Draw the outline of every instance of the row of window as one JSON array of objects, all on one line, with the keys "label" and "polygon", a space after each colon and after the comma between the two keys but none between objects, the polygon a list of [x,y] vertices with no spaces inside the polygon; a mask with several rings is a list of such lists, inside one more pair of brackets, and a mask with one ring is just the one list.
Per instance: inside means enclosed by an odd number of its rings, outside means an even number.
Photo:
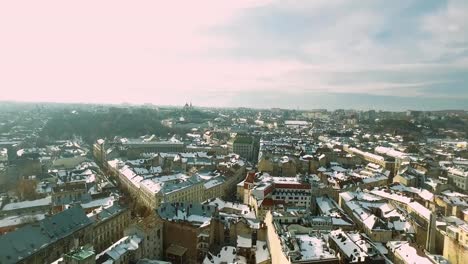
[{"label": "row of window", "polygon": [[297,196],[293,197],[289,197],[281,196],[283,197],[273,196],[274,199],[290,200],[308,200],[311,198],[309,197],[305,197],[303,196],[299,197]]}]

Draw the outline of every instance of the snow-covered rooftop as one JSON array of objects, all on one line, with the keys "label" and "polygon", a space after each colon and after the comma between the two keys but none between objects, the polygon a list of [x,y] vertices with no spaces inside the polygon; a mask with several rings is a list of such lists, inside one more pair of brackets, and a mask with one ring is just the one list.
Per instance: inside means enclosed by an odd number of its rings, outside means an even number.
[{"label": "snow-covered rooftop", "polygon": [[19,209],[35,207],[43,206],[47,206],[52,204],[52,198],[51,196],[47,196],[47,197],[40,199],[28,201],[24,201],[20,202],[6,204],[2,209],[2,211],[16,210]]}]

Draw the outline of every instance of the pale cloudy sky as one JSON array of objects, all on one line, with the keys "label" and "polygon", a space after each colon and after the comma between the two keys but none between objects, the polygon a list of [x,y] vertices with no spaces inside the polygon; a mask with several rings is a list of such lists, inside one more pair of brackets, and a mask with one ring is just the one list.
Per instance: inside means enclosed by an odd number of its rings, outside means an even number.
[{"label": "pale cloudy sky", "polygon": [[315,0],[293,1],[281,0],[111,1],[0,1],[0,100],[121,103],[120,102],[180,105],[192,100],[195,105],[218,106],[284,107],[305,109],[322,108],[396,109],[468,109],[468,0]]}]

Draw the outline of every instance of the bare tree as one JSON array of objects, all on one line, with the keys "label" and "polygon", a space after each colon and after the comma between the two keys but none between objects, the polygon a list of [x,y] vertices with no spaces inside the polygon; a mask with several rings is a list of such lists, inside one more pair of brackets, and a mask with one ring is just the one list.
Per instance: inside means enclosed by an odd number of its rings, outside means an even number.
[{"label": "bare tree", "polygon": [[37,217],[36,216],[28,215],[30,216],[26,216],[21,219],[20,223],[23,224],[30,224],[38,221]]},{"label": "bare tree", "polygon": [[34,180],[28,179],[23,179],[18,182],[16,189],[16,192],[18,196],[22,200],[33,200],[37,198],[36,188],[38,183]]}]

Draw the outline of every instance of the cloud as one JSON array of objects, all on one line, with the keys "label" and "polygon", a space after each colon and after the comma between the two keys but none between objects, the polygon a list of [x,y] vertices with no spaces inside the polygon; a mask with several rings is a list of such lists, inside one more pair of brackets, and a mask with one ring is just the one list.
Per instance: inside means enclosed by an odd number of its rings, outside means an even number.
[{"label": "cloud", "polygon": [[289,77],[273,79],[279,86],[285,85],[278,80],[288,79],[290,83],[296,83],[296,89],[322,91],[395,95],[396,91],[401,96],[424,96],[433,97],[435,93],[425,93],[426,89],[438,87],[436,97],[461,97],[468,98],[468,93],[461,88],[466,88],[467,79],[462,73],[468,69],[466,62],[468,55],[465,43],[468,33],[463,16],[468,10],[463,1],[450,1],[446,3],[439,1],[361,1],[357,4],[353,1],[304,1],[285,8],[278,3],[260,7],[238,18],[226,33],[236,39],[238,44],[232,51],[234,55],[249,60],[253,58],[266,61],[272,58],[278,58],[298,60],[306,64],[296,74],[284,73]]},{"label": "cloud", "polygon": [[[372,0],[354,1],[346,0],[282,1],[277,0],[221,1],[211,0],[177,1],[140,1],[133,3],[122,1],[83,1],[76,3],[61,1],[32,1],[27,5],[11,1],[0,2],[0,33],[3,40],[0,44],[0,85],[4,99],[58,101],[125,102],[168,104],[181,104],[192,99],[203,105],[228,106],[249,104],[261,95],[269,94],[270,102],[277,98],[292,102],[293,98],[303,106],[307,105],[307,96],[333,96],[348,94],[376,96],[398,96],[408,98],[444,98],[444,105],[452,98],[468,100],[467,78],[464,74],[468,69],[468,27],[464,14],[468,13],[467,1],[411,0],[394,1]],[[333,104],[340,104],[335,100],[328,100]],[[253,99],[245,99],[250,93]]]}]

